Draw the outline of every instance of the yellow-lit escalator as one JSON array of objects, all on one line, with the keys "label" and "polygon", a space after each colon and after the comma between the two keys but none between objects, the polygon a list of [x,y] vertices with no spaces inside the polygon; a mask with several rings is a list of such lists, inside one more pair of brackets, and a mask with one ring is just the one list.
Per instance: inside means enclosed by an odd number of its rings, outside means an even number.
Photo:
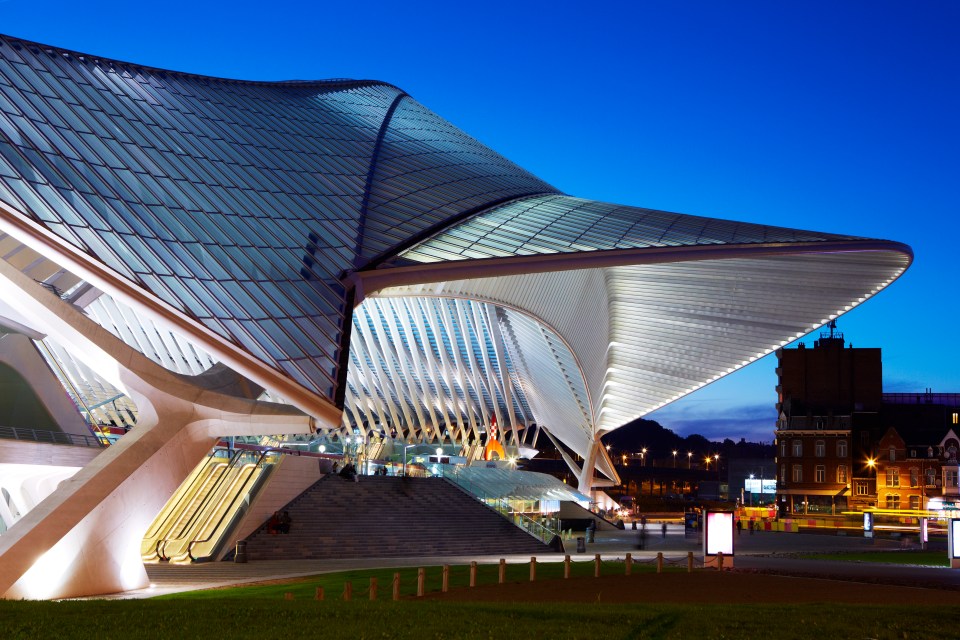
[{"label": "yellow-lit escalator", "polygon": [[224,537],[238,520],[238,514],[250,501],[252,495],[265,478],[265,473],[272,465],[272,456],[266,453],[238,451],[229,459],[212,456],[200,464],[174,494],[148,529],[141,546],[141,554],[144,562],[170,561],[177,564],[209,559],[216,554]]}]

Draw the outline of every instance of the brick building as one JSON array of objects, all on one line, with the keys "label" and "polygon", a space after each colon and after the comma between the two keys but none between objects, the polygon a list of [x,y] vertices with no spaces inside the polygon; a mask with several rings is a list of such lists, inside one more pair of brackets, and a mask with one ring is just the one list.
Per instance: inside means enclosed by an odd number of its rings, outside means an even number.
[{"label": "brick building", "polygon": [[929,509],[931,500],[949,504],[957,503],[958,497],[958,456],[960,441],[956,432],[960,418],[960,394],[938,394],[924,392],[917,394],[884,394],[882,418],[888,428],[878,442],[874,458],[876,497],[875,503],[861,505],[887,509]]},{"label": "brick building", "polygon": [[847,508],[852,488],[874,494],[876,486],[853,483],[853,477],[865,476],[865,452],[870,450],[874,428],[882,403],[882,369],[880,348],[856,349],[845,345],[843,336],[832,324],[809,349],[802,343],[795,349],[781,349],[777,351],[778,365],[777,403],[778,419],[776,436],[778,479],[777,503],[782,513],[810,513],[833,514]]},{"label": "brick building", "polygon": [[831,514],[874,507],[899,510],[927,508],[933,498],[949,503],[958,499],[960,440],[955,433],[960,429],[960,394],[911,393],[883,393],[881,352],[880,348],[854,348],[832,324],[809,349],[802,343],[795,349],[778,349],[777,450],[777,503],[781,514]]}]

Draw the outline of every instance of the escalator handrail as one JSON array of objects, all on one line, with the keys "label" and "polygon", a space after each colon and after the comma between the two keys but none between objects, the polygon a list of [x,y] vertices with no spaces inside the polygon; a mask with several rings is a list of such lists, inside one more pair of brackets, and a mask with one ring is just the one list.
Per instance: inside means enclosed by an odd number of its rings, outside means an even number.
[{"label": "escalator handrail", "polygon": [[197,506],[196,510],[191,514],[186,523],[182,526],[178,532],[171,532],[165,537],[157,540],[157,553],[159,558],[169,560],[169,558],[166,554],[166,545],[170,542],[183,539],[190,530],[199,516],[205,509],[215,494],[221,490],[223,485],[227,480],[228,472],[238,464],[246,452],[237,450],[234,454],[229,462],[221,471],[215,482]]},{"label": "escalator handrail", "polygon": [[[228,514],[231,514],[231,520],[223,530],[221,536],[233,527],[236,523],[235,521],[241,509],[234,510],[233,505],[241,496],[248,495],[260,484],[266,476],[267,469],[264,465],[263,472],[255,478],[252,472],[244,482],[244,487],[239,491],[230,504],[230,508],[225,510],[207,537],[199,540],[192,540],[187,547],[187,553],[192,561],[196,562],[199,559],[193,556],[193,545],[200,544],[210,541],[221,527]],[[247,483],[254,486],[247,487]],[[258,462],[257,467],[261,466]]]},{"label": "escalator handrail", "polygon": [[192,562],[196,560],[192,552],[194,545],[210,541],[219,529],[227,515],[233,512],[233,508],[238,499],[247,494],[248,490],[247,485],[254,481],[254,473],[256,469],[262,467],[263,459],[270,453],[265,451],[261,453],[250,474],[245,480],[230,502],[228,508],[224,510],[216,524],[212,529],[210,534],[206,538],[192,540],[187,546],[188,555]]},{"label": "escalator handrail", "polygon": [[223,481],[231,467],[237,454],[228,462],[217,466],[206,475],[203,482],[194,490],[185,494],[192,498],[184,504],[182,509],[177,510],[178,518],[184,516],[184,510],[190,507],[196,497],[195,493],[203,488],[204,484],[213,478],[213,484],[196,507],[193,513],[178,534],[174,534],[173,527],[177,525],[175,521],[165,536],[156,540],[156,552],[159,559],[170,560],[165,552],[168,543],[182,538],[183,533],[188,530],[192,520],[203,507],[204,503]]},{"label": "escalator handrail", "polygon": [[[186,497],[192,493],[192,490],[197,483],[202,483],[205,478],[205,474],[197,474],[192,480],[187,488],[180,496],[161,522],[157,523],[154,527],[145,534],[145,538],[153,537],[161,531],[174,513],[179,511],[180,504]],[[213,458],[216,453],[210,453],[207,458]],[[204,461],[204,465],[208,465],[211,460],[209,459]]]}]

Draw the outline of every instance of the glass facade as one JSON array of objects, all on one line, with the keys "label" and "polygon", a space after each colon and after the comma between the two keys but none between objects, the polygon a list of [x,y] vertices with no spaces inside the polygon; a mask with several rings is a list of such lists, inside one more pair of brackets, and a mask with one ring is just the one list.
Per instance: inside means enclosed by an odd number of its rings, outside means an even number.
[{"label": "glass facade", "polygon": [[494,199],[549,192],[552,188],[451,126],[394,87],[380,82],[337,81],[264,83],[197,77],[111,61],[8,38],[0,38],[0,199],[113,271],[307,388],[332,399],[343,377],[339,370],[344,329],[351,313],[340,275],[378,257],[417,234]]}]

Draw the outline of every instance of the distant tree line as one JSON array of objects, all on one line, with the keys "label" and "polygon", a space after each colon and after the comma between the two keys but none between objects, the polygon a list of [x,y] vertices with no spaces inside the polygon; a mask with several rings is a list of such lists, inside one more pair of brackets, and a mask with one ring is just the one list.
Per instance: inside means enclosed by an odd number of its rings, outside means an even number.
[{"label": "distant tree line", "polygon": [[[742,437],[738,443],[727,437],[721,442],[712,441],[697,433],[684,437],[678,435],[655,421],[640,418],[603,436],[602,442],[610,447],[611,451],[617,454],[626,453],[638,454],[643,448],[647,448],[647,455],[653,460],[672,460],[672,451],[678,451],[677,458],[678,465],[687,463],[687,452],[692,452],[697,456],[711,455],[717,453],[725,459],[736,458],[762,458],[775,456],[775,447],[771,444],[748,442]],[[540,437],[538,447],[542,454],[549,457],[554,448],[547,438]]]}]

